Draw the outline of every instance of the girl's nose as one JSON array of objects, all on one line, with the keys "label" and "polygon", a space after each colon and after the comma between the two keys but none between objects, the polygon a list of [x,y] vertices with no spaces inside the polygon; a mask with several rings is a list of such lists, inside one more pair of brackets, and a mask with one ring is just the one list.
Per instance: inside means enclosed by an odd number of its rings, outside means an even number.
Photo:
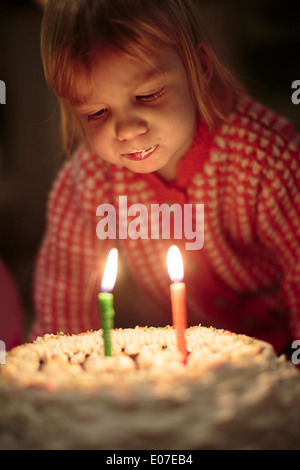
[{"label": "girl's nose", "polygon": [[128,140],[132,140],[141,135],[145,134],[148,130],[148,126],[146,121],[136,116],[120,119],[116,123],[115,128],[116,126],[116,135],[118,140],[121,141]]}]

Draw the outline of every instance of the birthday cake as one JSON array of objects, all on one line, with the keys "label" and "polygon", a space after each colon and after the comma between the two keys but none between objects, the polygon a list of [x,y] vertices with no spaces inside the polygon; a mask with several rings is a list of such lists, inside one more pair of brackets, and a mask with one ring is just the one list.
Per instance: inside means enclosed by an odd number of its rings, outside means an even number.
[{"label": "birthday cake", "polygon": [[141,328],[112,330],[112,357],[104,357],[102,330],[75,335],[46,335],[33,342],[16,347],[6,355],[6,364],[0,365],[0,449],[103,449],[110,450],[169,449],[300,449],[300,376],[296,367],[283,356],[278,358],[270,344],[242,335],[200,326],[186,329],[186,337],[188,356],[185,362],[176,347],[176,335],[173,328]]}]

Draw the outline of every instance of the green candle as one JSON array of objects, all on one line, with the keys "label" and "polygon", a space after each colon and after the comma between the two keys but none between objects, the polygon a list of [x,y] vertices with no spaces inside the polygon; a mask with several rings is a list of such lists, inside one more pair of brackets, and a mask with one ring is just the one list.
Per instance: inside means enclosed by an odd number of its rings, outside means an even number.
[{"label": "green candle", "polygon": [[102,331],[104,343],[104,352],[105,356],[112,356],[112,351],[111,331],[114,326],[114,315],[115,313],[113,307],[113,294],[110,292],[101,292],[98,296],[99,300],[101,315],[101,321]]},{"label": "green candle", "polygon": [[114,287],[117,273],[118,251],[114,248],[109,253],[105,268],[101,285],[101,291],[98,296],[99,303],[101,315],[101,323],[104,345],[104,352],[105,356],[112,356],[112,343],[111,332],[114,326],[114,317],[115,313],[113,307],[113,296],[112,291]]}]

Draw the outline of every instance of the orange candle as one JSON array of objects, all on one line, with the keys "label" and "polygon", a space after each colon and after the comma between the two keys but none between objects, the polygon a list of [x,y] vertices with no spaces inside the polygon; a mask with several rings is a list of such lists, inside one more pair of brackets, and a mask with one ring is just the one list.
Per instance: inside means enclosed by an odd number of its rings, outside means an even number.
[{"label": "orange candle", "polygon": [[170,286],[171,303],[172,311],[173,325],[176,330],[176,337],[178,350],[183,354],[185,361],[187,357],[187,351],[185,333],[187,326],[186,299],[186,287],[183,281],[184,273],[182,258],[178,247],[173,245],[169,248],[167,256],[167,267],[172,283]]}]

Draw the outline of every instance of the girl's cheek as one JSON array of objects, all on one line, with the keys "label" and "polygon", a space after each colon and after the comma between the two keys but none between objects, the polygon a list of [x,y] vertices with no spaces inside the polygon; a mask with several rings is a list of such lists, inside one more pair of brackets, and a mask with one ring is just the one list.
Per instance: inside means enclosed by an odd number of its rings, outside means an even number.
[{"label": "girl's cheek", "polygon": [[105,136],[105,131],[102,126],[99,125],[98,126],[96,122],[92,122],[87,125],[86,128],[87,133],[92,141],[97,141],[104,138]]},{"label": "girl's cheek", "polygon": [[99,151],[99,150],[103,150],[107,152],[107,148],[108,149],[112,146],[113,140],[111,136],[111,132],[108,131],[110,130],[106,128],[100,127],[94,127],[91,129],[89,129],[89,134],[88,134],[91,142],[94,148]]}]

